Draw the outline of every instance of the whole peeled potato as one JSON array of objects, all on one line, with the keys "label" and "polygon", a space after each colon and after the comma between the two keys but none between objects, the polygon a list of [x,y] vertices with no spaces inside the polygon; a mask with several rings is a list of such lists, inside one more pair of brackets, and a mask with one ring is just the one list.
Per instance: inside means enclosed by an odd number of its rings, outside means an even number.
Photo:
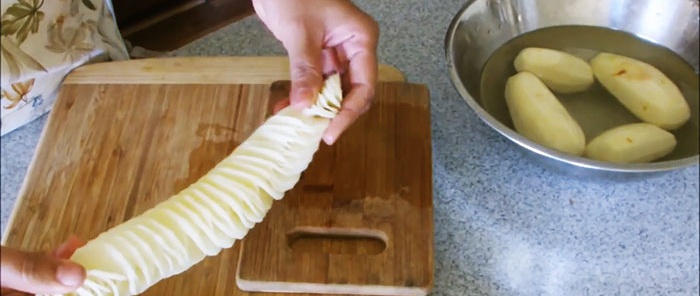
[{"label": "whole peeled potato", "polygon": [[672,152],[677,143],[674,135],[667,131],[649,123],[633,123],[615,127],[605,131],[589,142],[585,151],[584,156],[592,159],[617,163],[642,163],[654,161]]},{"label": "whole peeled potato", "polygon": [[537,143],[549,148],[574,155],[581,155],[584,151],[586,142],[584,133],[579,125],[542,81],[533,74],[528,72],[521,72],[510,77],[507,81],[505,95],[507,106],[516,131],[525,137]]},{"label": "whole peeled potato", "polygon": [[595,76],[602,85],[623,105],[632,113],[642,121],[653,124],[668,130],[674,130],[683,125],[690,117],[690,107],[677,86],[662,72],[648,63],[620,55],[608,53],[600,53],[591,60],[591,65]]},{"label": "whole peeled potato", "polygon": [[519,72],[527,71],[533,74],[543,81],[552,91],[563,94],[579,92],[587,89],[594,83],[595,79],[590,66],[586,61],[571,54],[561,51],[551,49],[534,47],[530,47],[521,50],[514,60],[514,67]]}]

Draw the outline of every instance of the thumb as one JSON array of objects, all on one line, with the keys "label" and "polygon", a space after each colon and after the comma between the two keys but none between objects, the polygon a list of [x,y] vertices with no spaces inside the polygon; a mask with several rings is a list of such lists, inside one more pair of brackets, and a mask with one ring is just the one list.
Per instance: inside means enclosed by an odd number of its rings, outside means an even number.
[{"label": "thumb", "polygon": [[71,292],[81,286],[86,277],[86,273],[83,267],[67,260],[51,257],[44,253],[36,253],[24,252],[3,246],[1,257],[1,287],[29,293],[46,294],[59,294]]},{"label": "thumb", "polygon": [[314,35],[306,32],[313,32],[317,30],[302,30],[295,32],[290,32],[291,36],[283,44],[289,54],[291,83],[290,98],[290,104],[295,107],[302,108],[310,106],[321,87],[323,82],[322,69],[322,40]]}]

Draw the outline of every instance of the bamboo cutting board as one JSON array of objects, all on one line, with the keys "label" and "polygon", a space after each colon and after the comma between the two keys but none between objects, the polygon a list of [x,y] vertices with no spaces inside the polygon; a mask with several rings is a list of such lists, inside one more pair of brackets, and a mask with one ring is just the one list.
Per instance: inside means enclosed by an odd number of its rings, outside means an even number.
[{"label": "bamboo cutting board", "polygon": [[[87,240],[152,207],[194,182],[228,154],[263,122],[269,111],[269,104],[283,96],[288,84],[272,82],[289,78],[287,59],[278,57],[219,58],[151,59],[88,65],[74,71],[65,81],[42,135],[3,238],[3,244],[28,250],[49,250],[73,233]],[[236,286],[237,264],[241,264],[240,277],[253,288],[268,287],[279,288],[279,278],[299,283],[315,282],[330,287],[344,283],[364,287],[380,286],[381,291],[363,290],[345,291],[371,294],[385,292],[387,286],[408,287],[410,291],[427,291],[432,283],[432,192],[428,93],[424,85],[404,83],[400,72],[389,66],[381,65],[375,105],[331,147],[323,145],[297,187],[271,209],[265,220],[249,233],[243,248],[241,242],[215,256],[206,259],[183,273],[160,282],[143,295],[255,295],[243,291]],[[279,235],[292,237],[288,253],[280,244],[267,246],[271,238],[279,240]],[[333,264],[345,262],[343,256],[352,256],[354,264],[340,269],[329,268]],[[258,273],[271,264],[277,264],[279,277],[270,279],[270,272]],[[346,236],[332,240],[318,235],[330,232]],[[285,277],[298,271],[305,276]],[[316,222],[327,219],[320,228]],[[377,261],[386,267],[378,270]]]}]

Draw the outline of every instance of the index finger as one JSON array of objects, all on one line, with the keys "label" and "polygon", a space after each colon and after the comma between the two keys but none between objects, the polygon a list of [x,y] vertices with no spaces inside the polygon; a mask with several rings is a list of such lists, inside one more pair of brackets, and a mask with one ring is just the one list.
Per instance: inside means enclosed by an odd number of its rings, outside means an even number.
[{"label": "index finger", "polygon": [[87,243],[75,235],[71,235],[69,238],[55,249],[53,251],[51,255],[63,259],[69,259],[77,249],[85,245]]},{"label": "index finger", "polygon": [[365,49],[349,57],[348,78],[350,85],[350,90],[344,99],[339,113],[331,121],[329,126],[324,134],[324,142],[331,146],[337,139],[358,117],[364,113],[371,107],[374,96],[378,69],[376,55],[375,53]]}]

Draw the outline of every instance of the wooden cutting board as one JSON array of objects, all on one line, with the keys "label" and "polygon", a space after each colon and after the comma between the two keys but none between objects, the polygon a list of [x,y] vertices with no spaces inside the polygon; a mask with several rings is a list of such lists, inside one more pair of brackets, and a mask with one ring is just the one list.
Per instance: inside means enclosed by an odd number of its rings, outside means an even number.
[{"label": "wooden cutting board", "polygon": [[[225,157],[269,116],[270,105],[287,94],[288,82],[275,82],[289,78],[288,61],[282,57],[218,57],[149,59],[88,65],[76,70],[66,78],[37,148],[3,238],[3,245],[30,250],[49,250],[72,234],[88,239],[156,205],[195,181]],[[256,295],[239,289],[235,278],[240,278],[246,289],[261,290],[367,294],[424,294],[432,286],[433,270],[432,184],[429,103],[428,91],[424,85],[405,83],[400,72],[393,67],[381,65],[374,106],[331,147],[323,145],[295,188],[273,206],[263,222],[257,225],[244,240],[182,273],[160,282],[143,295]],[[285,295],[289,294],[259,293],[263,295]]]},{"label": "wooden cutting board", "polygon": [[[432,189],[429,103],[427,89],[421,85],[402,83],[382,84],[378,88],[376,100],[371,110],[360,119],[331,147],[323,145],[295,188],[286,194],[284,199],[268,213],[268,218],[251,230],[242,244],[237,277],[238,285],[245,290],[273,292],[303,292],[390,295],[425,295],[432,282]],[[283,98],[289,91],[289,84],[273,85],[272,99]]]}]

